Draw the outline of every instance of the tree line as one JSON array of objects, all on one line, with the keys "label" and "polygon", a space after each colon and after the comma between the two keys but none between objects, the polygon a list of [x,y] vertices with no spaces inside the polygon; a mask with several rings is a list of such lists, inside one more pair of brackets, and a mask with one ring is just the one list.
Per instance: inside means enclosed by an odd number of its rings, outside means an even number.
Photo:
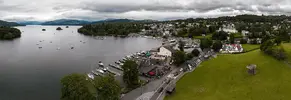
[{"label": "tree line", "polygon": [[140,32],[143,27],[143,25],[139,23],[127,22],[129,23],[103,23],[93,24],[85,25],[79,29],[78,28],[78,32],[85,35],[96,36],[104,36],[108,35],[117,36],[126,36],[131,33],[135,33]]},{"label": "tree line", "polygon": [[11,40],[12,39],[21,37],[21,31],[19,29],[10,27],[0,26],[0,40]]}]

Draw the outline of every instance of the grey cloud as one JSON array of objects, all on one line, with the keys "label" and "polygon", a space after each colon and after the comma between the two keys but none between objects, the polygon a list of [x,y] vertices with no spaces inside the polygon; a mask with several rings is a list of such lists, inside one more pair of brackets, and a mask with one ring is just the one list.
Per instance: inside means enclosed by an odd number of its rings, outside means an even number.
[{"label": "grey cloud", "polygon": [[[291,0],[49,0],[45,1],[35,0],[0,0],[0,16],[1,16],[9,20],[16,20],[20,19],[23,20],[48,19],[67,18],[96,20],[100,19],[113,18],[141,18],[166,19],[184,18],[191,17],[212,17],[226,15],[240,14],[249,13],[254,14],[258,13],[271,14],[286,14],[291,15]],[[33,2],[36,4],[24,4],[24,2]]]}]

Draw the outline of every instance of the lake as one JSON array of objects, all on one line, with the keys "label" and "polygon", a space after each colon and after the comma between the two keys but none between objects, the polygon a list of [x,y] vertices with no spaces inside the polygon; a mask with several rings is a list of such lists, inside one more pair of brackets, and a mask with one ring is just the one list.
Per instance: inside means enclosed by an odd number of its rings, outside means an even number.
[{"label": "lake", "polygon": [[[22,26],[20,27],[15,27],[22,31],[22,37],[11,41],[0,41],[0,100],[59,100],[61,93],[60,79],[64,76],[71,73],[86,73],[91,71],[93,65],[101,61],[105,64],[113,63],[126,55],[143,50],[148,50],[160,46],[162,42],[159,40],[144,38],[123,38],[107,37],[104,40],[100,40],[77,33],[77,29],[82,26],[70,26],[69,28],[65,28],[65,26],[60,26],[64,29],[61,31],[56,30],[57,26]],[[42,31],[42,29],[46,29],[46,31]],[[70,48],[74,46],[74,50]]]}]

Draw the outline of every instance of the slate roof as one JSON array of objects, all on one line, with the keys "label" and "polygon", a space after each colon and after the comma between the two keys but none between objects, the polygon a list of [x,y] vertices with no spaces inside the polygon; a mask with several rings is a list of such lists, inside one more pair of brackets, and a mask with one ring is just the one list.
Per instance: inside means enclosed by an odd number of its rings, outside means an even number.
[{"label": "slate roof", "polygon": [[175,51],[172,47],[168,46],[161,46],[163,47],[170,51],[170,52],[174,53],[176,50]]}]

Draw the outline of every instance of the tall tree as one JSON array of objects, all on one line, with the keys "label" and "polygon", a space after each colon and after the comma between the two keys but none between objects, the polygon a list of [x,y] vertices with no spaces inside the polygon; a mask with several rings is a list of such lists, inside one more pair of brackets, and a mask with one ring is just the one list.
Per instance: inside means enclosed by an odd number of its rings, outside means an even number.
[{"label": "tall tree", "polygon": [[195,50],[191,50],[193,51],[191,52],[193,56],[197,57],[198,56],[200,55],[200,51],[197,49],[193,49]]},{"label": "tall tree", "polygon": [[61,83],[62,87],[61,92],[62,90],[61,100],[95,100],[95,96],[89,91],[89,87],[88,87],[90,83],[87,79],[86,81],[86,76],[81,74],[70,74],[61,79]]},{"label": "tall tree", "polygon": [[94,85],[96,89],[97,97],[97,99],[95,100],[119,100],[120,98],[121,92],[121,88],[119,84],[114,78],[113,76],[109,75],[108,76],[102,77],[96,77],[94,80]]},{"label": "tall tree", "polygon": [[179,66],[179,65],[183,64],[186,60],[187,56],[186,56],[185,52],[181,51],[176,51],[173,55],[173,59],[174,63],[173,61],[174,64]]},{"label": "tall tree", "polygon": [[221,41],[218,40],[214,42],[212,48],[214,51],[219,52],[219,51],[222,47],[222,45]]},{"label": "tall tree", "polygon": [[183,41],[179,41],[179,43],[178,48],[181,50],[179,51],[184,51],[184,49],[185,43]]},{"label": "tall tree", "polygon": [[201,40],[200,45],[200,46],[202,50],[208,48],[210,48],[212,44],[212,40],[208,39],[201,39],[200,42]]},{"label": "tall tree", "polygon": [[234,34],[230,34],[229,39],[230,43],[233,44],[234,44]]},{"label": "tall tree", "polygon": [[135,61],[131,60],[127,60],[122,67],[123,69],[123,81],[127,84],[127,88],[129,88],[133,89],[139,86],[138,70],[138,65]]}]

